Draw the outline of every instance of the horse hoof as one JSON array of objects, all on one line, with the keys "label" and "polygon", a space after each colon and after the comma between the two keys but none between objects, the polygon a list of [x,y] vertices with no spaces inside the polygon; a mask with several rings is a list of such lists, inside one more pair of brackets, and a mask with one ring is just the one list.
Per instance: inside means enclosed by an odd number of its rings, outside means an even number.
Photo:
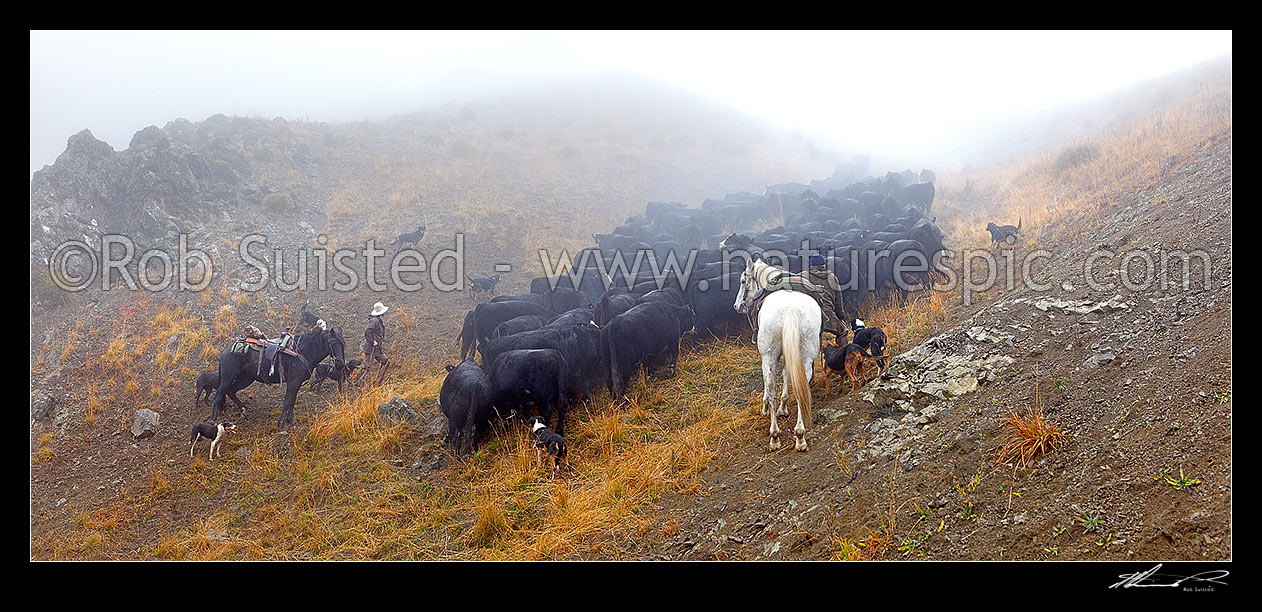
[{"label": "horse hoof", "polygon": [[286,429],[281,429],[278,431],[278,435],[284,436],[288,436],[289,435]]},{"label": "horse hoof", "polygon": [[808,449],[806,441],[804,439],[796,442],[795,447],[796,451],[800,452],[804,452]]},{"label": "horse hoof", "polygon": [[781,444],[778,440],[772,439],[769,444],[769,449],[773,451],[779,450],[781,448]]}]

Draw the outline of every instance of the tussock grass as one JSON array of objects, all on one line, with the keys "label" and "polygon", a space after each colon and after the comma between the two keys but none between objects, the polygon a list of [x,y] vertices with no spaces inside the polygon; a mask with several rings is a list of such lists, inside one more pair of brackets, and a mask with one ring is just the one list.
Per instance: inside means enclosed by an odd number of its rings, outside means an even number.
[{"label": "tussock grass", "polygon": [[1003,421],[1006,437],[1004,444],[996,452],[996,463],[1009,463],[1020,468],[1028,467],[1033,461],[1044,455],[1056,450],[1064,443],[1066,436],[1058,427],[1046,419],[1043,409],[1043,400],[1039,391],[1037,367],[1035,377],[1035,404],[1019,415],[1011,411]]},{"label": "tussock grass", "polygon": [[1012,463],[1019,467],[1027,467],[1036,459],[1059,448],[1064,442],[1065,434],[1056,426],[1046,419],[1041,408],[1029,408],[1022,414],[1011,413],[1003,421],[1007,429],[1008,440],[997,452],[996,463]]},{"label": "tussock grass", "polygon": [[[584,557],[607,547],[600,542],[612,539],[612,550],[641,535],[650,523],[643,515],[646,504],[669,492],[696,491],[696,475],[717,455],[718,441],[754,432],[757,413],[747,409],[747,398],[758,391],[758,353],[740,340],[701,344],[682,352],[676,377],[666,380],[647,380],[633,386],[625,400],[613,403],[603,394],[571,406],[566,431],[572,471],[556,478],[538,462],[526,429],[513,422],[500,425],[475,454],[460,460],[446,453],[444,468],[418,480],[411,470],[393,466],[394,458],[408,465],[421,446],[415,426],[382,427],[376,420],[376,406],[395,396],[407,398],[425,415],[422,426],[437,414],[435,399],[445,372],[435,367],[346,398],[331,397],[326,406],[312,406],[319,413],[305,433],[284,438],[268,433],[235,436],[221,458],[209,464],[202,453],[171,468],[156,467],[146,497],[120,501],[142,517],[149,507],[192,495],[213,495],[227,483],[231,499],[214,503],[215,511],[184,533],[163,534],[146,556],[170,559],[285,559],[318,558],[427,559],[556,559]],[[59,544],[68,557],[83,556],[84,527]],[[128,557],[128,551],[113,549],[107,537],[97,556]],[[244,521],[223,509],[235,505],[253,510]],[[230,539],[205,537],[209,529],[229,531]],[[239,445],[251,449],[245,458],[232,454]]]}]

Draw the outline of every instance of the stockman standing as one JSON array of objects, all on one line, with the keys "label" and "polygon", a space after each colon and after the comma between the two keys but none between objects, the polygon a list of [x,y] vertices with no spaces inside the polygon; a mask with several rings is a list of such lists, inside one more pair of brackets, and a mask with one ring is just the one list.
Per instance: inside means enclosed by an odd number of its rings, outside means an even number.
[{"label": "stockman standing", "polygon": [[821,330],[823,343],[836,342],[842,330],[841,324],[835,313],[835,308],[842,298],[840,284],[834,274],[828,270],[825,258],[820,255],[811,255],[809,259],[808,280],[821,289],[815,296],[821,306],[822,321]]},{"label": "stockman standing", "polygon": [[367,377],[367,372],[371,365],[371,360],[375,359],[380,365],[380,373],[378,377],[378,383],[383,379],[390,360],[384,355],[385,329],[382,316],[390,308],[377,301],[373,308],[368,325],[364,331],[363,360],[365,367],[365,377]]}]

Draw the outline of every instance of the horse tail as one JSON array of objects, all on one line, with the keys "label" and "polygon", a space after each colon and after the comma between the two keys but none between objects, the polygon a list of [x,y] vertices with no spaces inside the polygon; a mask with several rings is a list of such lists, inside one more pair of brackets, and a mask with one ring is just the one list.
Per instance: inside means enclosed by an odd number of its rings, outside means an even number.
[{"label": "horse tail", "polygon": [[785,370],[789,385],[802,411],[802,415],[808,425],[812,421],[811,410],[811,395],[802,358],[801,329],[802,315],[796,308],[786,308],[783,313],[781,336],[782,348],[786,366]]},{"label": "horse tail", "polygon": [[1022,221],[1020,217],[1019,218],[1019,222],[1017,228],[1019,231],[1021,228]]}]

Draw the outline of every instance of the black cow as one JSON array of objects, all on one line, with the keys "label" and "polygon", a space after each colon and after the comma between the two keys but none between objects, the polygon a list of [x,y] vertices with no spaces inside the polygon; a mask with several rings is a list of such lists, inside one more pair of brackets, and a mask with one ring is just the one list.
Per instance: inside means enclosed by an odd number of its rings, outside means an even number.
[{"label": "black cow", "polygon": [[923,182],[921,183],[911,184],[901,188],[898,192],[898,198],[903,202],[910,205],[914,205],[926,212],[930,211],[935,195],[935,190],[934,183],[930,182]]},{"label": "black cow", "polygon": [[648,292],[636,299],[635,304],[637,305],[650,302],[659,301],[665,302],[677,306],[682,306],[686,305],[685,297],[682,291],[676,287],[665,287]]},{"label": "black cow", "polygon": [[534,293],[524,293],[520,294],[513,294],[494,297],[491,302],[519,301],[524,302],[529,302],[547,308],[549,302],[548,298],[549,296],[545,293],[538,294]]},{"label": "black cow", "polygon": [[677,360],[679,340],[682,335],[693,328],[694,314],[691,308],[686,306],[676,306],[662,302],[651,302],[638,305],[611,320],[600,331],[601,354],[608,359],[606,383],[611,395],[618,398],[623,397],[632,372],[637,364],[643,364],[647,370],[664,362],[673,374]]},{"label": "black cow", "polygon": [[529,302],[506,301],[481,303],[467,315],[460,336],[462,360],[467,358],[474,346],[488,340],[497,326],[511,319],[525,315],[536,315],[550,320],[554,314],[551,310]]},{"label": "black cow", "polygon": [[479,348],[484,368],[489,367],[500,354],[511,350],[534,349],[551,349],[559,351],[566,359],[569,369],[569,390],[575,393],[582,392],[590,395],[591,384],[602,374],[600,344],[600,330],[593,325],[573,325],[565,327],[545,327],[491,340]]},{"label": "black cow", "polygon": [[528,331],[541,328],[547,321],[544,317],[536,315],[523,315],[504,322],[497,326],[493,331],[490,337],[492,339],[516,334],[524,331]]},{"label": "black cow", "polygon": [[737,270],[727,275],[704,279],[690,280],[686,295],[687,300],[694,311],[694,326],[697,331],[711,330],[715,324],[727,321],[737,321],[744,320],[744,316],[733,308],[735,297],[739,290],[741,271]]},{"label": "black cow", "polygon": [[546,306],[555,313],[560,313],[580,308],[588,308],[592,305],[593,299],[586,294],[575,289],[564,287],[558,287],[545,295]]},{"label": "black cow", "polygon": [[554,412],[558,413],[555,430],[558,435],[563,435],[568,391],[567,383],[569,366],[560,352],[552,349],[510,350],[498,355],[488,370],[488,376],[492,382],[492,395],[494,405],[503,415],[515,410],[523,420],[530,415],[529,405],[534,404],[539,410],[546,424]]},{"label": "black cow", "polygon": [[608,291],[599,298],[593,306],[593,321],[600,326],[604,326],[610,320],[628,310],[635,305],[637,296],[625,288],[617,287]]},{"label": "black cow", "polygon": [[592,308],[590,306],[572,309],[557,315],[548,321],[542,327],[569,327],[577,325],[594,325]]},{"label": "black cow", "polygon": [[448,373],[441,387],[439,395],[439,407],[448,420],[447,442],[453,445],[455,452],[459,455],[463,444],[468,443],[475,452],[477,448],[477,441],[496,415],[493,407],[491,382],[484,371],[471,359],[466,359],[456,366],[446,365]]},{"label": "black cow", "polygon": [[915,240],[902,239],[891,242],[888,248],[888,257],[882,257],[878,263],[877,285],[892,284],[904,302],[909,289],[922,290],[933,281],[930,275],[931,261],[925,247]]},{"label": "black cow", "polygon": [[585,268],[576,272],[578,286],[575,286],[575,281],[567,273],[551,277],[537,277],[531,280],[530,293],[541,294],[549,293],[555,288],[562,288],[575,289],[584,293],[593,299],[599,296],[606,288],[598,268]]}]

